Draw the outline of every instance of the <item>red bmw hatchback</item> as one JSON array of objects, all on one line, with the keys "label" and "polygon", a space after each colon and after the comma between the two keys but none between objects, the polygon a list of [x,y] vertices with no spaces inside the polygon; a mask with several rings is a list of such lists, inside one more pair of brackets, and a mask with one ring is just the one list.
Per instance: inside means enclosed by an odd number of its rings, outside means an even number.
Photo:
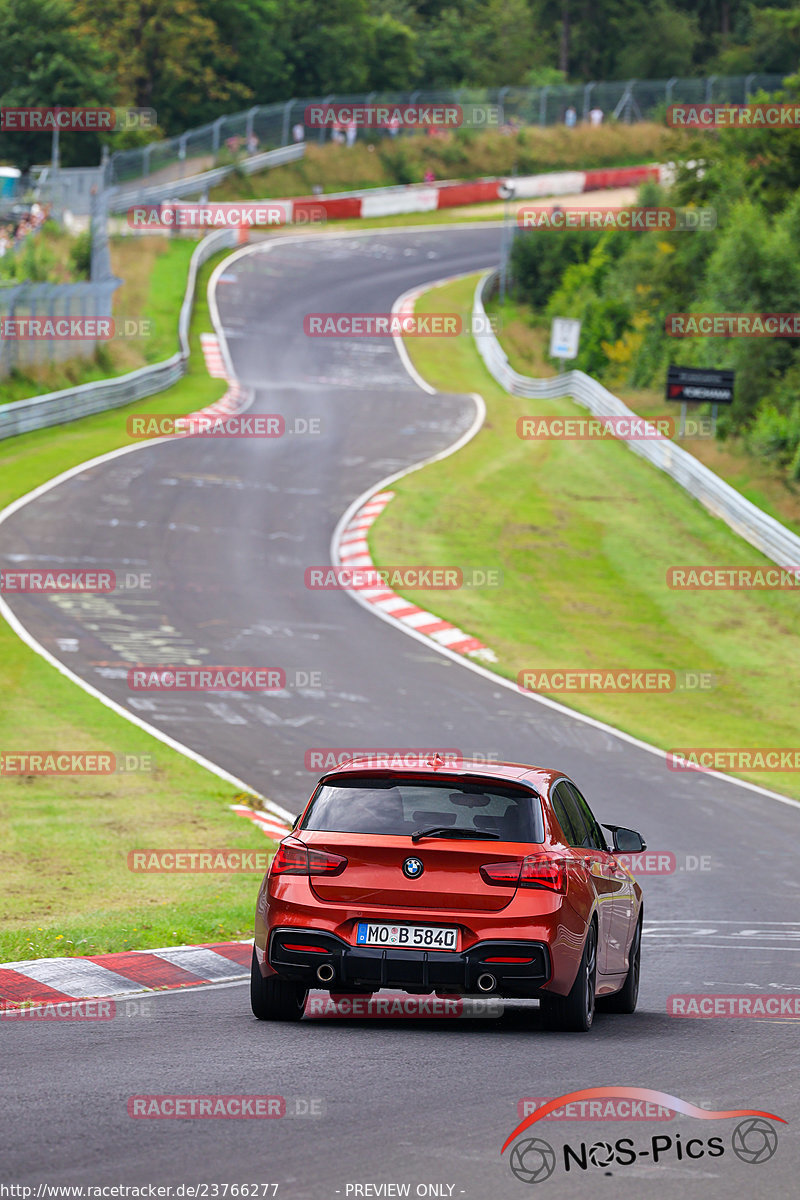
[{"label": "red bmw hatchback", "polygon": [[258,896],[251,984],[252,1013],[261,1020],[299,1020],[309,989],[368,994],[389,987],[415,994],[482,995],[538,999],[547,1026],[562,1030],[590,1030],[596,1007],[632,1014],[638,996],[643,908],[641,888],[615,855],[647,848],[634,830],[610,825],[612,849],[579,789],[563,773],[519,764],[464,762],[455,769],[436,757],[411,769],[392,769],[357,760],[324,774],[290,835],[281,842]]}]

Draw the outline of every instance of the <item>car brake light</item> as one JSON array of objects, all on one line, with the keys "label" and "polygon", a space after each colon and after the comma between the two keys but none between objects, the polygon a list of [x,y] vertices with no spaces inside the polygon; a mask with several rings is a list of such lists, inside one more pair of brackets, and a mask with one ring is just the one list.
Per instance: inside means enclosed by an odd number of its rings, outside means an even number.
[{"label": "car brake light", "polygon": [[549,857],[545,855],[530,855],[524,859],[518,885],[522,887],[542,888],[565,895],[567,878],[564,860],[560,857]]},{"label": "car brake light", "polygon": [[529,855],[523,861],[517,860],[481,865],[480,873],[485,882],[497,886],[512,886],[532,888],[541,888],[561,894],[566,894],[566,873],[563,859],[541,855]]},{"label": "car brake light", "polygon": [[288,837],[280,843],[272,862],[270,875],[292,874],[297,875],[318,875],[333,876],[341,874],[347,865],[347,858],[336,854],[310,849],[299,839]]},{"label": "car brake light", "polygon": [[485,864],[480,867],[480,873],[485,882],[493,885],[504,886],[517,886],[519,879],[522,864],[519,859],[505,862]]}]

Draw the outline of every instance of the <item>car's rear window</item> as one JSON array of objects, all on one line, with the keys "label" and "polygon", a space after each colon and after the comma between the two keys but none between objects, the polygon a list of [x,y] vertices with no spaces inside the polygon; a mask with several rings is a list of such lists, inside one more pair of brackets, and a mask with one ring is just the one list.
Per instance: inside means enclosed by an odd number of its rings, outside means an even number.
[{"label": "car's rear window", "polygon": [[489,782],[462,782],[451,780],[422,781],[349,777],[346,781],[320,785],[300,828],[315,831],[369,834],[410,835],[417,830],[438,826],[471,830],[479,837],[483,834],[497,834],[501,840],[520,842],[542,842],[543,834],[540,801],[536,795],[520,788],[507,787]]}]

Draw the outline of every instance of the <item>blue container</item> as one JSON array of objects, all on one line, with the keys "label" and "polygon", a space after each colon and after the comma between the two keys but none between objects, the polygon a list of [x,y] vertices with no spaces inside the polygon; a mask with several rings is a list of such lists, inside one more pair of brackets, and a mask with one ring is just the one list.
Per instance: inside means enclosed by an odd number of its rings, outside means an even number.
[{"label": "blue container", "polygon": [[11,167],[4,167],[0,166],[0,199],[5,200],[12,199],[16,194],[21,173],[18,169]]}]

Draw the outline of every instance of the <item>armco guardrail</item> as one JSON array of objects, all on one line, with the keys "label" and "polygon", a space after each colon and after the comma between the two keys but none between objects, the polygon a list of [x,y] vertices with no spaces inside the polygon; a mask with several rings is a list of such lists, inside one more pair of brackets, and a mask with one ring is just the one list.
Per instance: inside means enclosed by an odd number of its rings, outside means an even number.
[{"label": "armco guardrail", "polygon": [[[627,440],[628,447],[635,453],[666,473],[714,515],[718,517],[745,540],[778,565],[788,567],[800,566],[800,538],[748,500],[693,456],[669,439]],[[571,370],[550,379],[538,380],[519,374],[510,367],[506,354],[492,332],[488,330],[475,338],[478,350],[492,376],[510,393],[534,399],[570,397],[596,415],[636,416],[626,405],[598,382],[580,370]],[[484,302],[498,279],[498,272],[492,272],[479,281],[474,296],[473,315],[478,329],[487,329]]]},{"label": "armco guardrail", "polygon": [[217,252],[236,245],[236,229],[223,229],[210,234],[200,242],[192,255],[185,294],[178,322],[179,351],[169,359],[119,377],[82,385],[0,406],[0,439],[74,420],[80,417],[120,407],[168,388],[184,375],[189,354],[189,327],[197,275],[200,266]]},{"label": "armco guardrail", "polygon": [[251,156],[243,160],[236,166],[224,166],[181,179],[145,187],[132,187],[110,189],[108,193],[108,209],[113,212],[123,212],[135,205],[154,204],[203,194],[239,169],[249,175],[268,168],[299,160],[305,154],[305,143],[299,143]]}]

